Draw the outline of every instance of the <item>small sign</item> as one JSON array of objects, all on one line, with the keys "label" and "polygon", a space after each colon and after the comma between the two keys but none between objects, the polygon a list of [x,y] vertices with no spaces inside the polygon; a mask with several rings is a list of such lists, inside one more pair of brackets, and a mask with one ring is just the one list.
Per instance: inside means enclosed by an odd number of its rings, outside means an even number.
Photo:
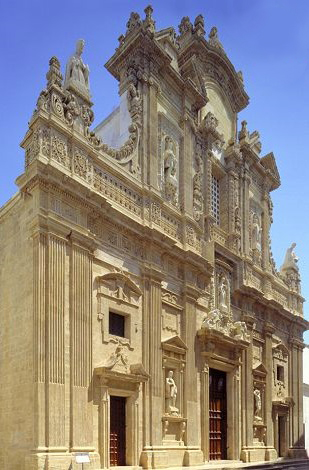
[{"label": "small sign", "polygon": [[90,458],[88,453],[80,453],[75,455],[76,463],[90,463]]}]

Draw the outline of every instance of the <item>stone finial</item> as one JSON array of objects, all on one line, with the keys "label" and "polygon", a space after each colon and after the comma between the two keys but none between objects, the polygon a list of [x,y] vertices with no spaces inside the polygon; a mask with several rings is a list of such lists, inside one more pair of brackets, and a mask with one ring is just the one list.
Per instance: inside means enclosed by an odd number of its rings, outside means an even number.
[{"label": "stone finial", "polygon": [[204,17],[200,14],[195,18],[194,25],[194,32],[199,36],[203,36],[205,35],[204,22]]},{"label": "stone finial", "polygon": [[62,77],[63,79],[60,69],[60,63],[57,57],[54,56],[50,59],[49,64],[49,69],[46,75],[47,81],[47,88],[49,88],[53,85],[57,85],[60,89],[62,86]]},{"label": "stone finial", "polygon": [[155,31],[155,22],[152,17],[153,9],[151,5],[148,5],[144,10],[146,17],[143,22],[143,24],[146,30],[150,31],[152,33],[156,32]]},{"label": "stone finial", "polygon": [[141,22],[140,15],[136,12],[131,12],[130,17],[126,25],[127,27],[126,35],[132,32],[134,30],[141,26]]},{"label": "stone finial", "polygon": [[240,69],[237,73],[238,78],[239,78],[242,83],[243,84],[244,84],[243,73]]},{"label": "stone finial", "polygon": [[193,26],[188,16],[184,17],[183,17],[179,26],[179,31],[180,35],[183,35],[189,32],[190,33],[192,33],[193,27]]},{"label": "stone finial", "polygon": [[239,140],[240,140],[249,136],[249,133],[247,129],[247,121],[243,120],[241,123],[241,130],[239,132],[238,136]]},{"label": "stone finial", "polygon": [[212,27],[212,28],[209,34],[209,44],[214,47],[223,51],[224,52],[223,46],[219,40],[218,35],[218,31],[216,27]]}]

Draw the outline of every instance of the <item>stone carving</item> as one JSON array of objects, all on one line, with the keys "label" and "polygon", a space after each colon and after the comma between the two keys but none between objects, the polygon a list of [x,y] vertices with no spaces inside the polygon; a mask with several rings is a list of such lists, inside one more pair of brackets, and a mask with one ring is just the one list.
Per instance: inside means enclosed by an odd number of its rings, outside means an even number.
[{"label": "stone carving", "polygon": [[295,253],[294,250],[296,243],[292,243],[292,245],[287,249],[284,261],[282,266],[281,267],[280,271],[283,273],[289,270],[293,270],[298,272],[298,265],[297,267],[298,258]]},{"label": "stone carving", "polygon": [[86,128],[85,133],[88,140],[96,149],[101,151],[117,161],[121,165],[129,165],[129,171],[133,174],[139,174],[139,170],[137,150],[138,146],[139,138],[139,132],[137,124],[133,123],[129,127],[129,134],[130,134],[128,139],[121,148],[117,149],[110,147],[99,138],[94,132],[89,130],[89,128]]},{"label": "stone carving", "polygon": [[230,337],[236,340],[240,340],[248,342],[250,341],[250,336],[247,332],[247,327],[245,323],[240,321],[234,322],[232,321],[232,317],[228,314],[223,312],[218,309],[214,309],[203,320],[201,328],[201,332],[209,332],[214,331]]},{"label": "stone carving", "polygon": [[177,206],[178,200],[178,191],[177,170],[177,166],[176,147],[175,143],[171,137],[166,136],[164,140],[164,152],[163,156],[164,166],[164,183],[165,195],[168,201]]},{"label": "stone carving", "polygon": [[227,280],[224,276],[222,276],[219,282],[219,286],[218,291],[219,289],[218,298],[218,302],[219,308],[227,309],[228,307],[227,302],[227,298],[229,291],[229,284]]},{"label": "stone carving", "polygon": [[64,110],[64,116],[68,125],[72,126],[75,118],[80,115],[80,108],[77,102],[75,97],[72,93],[68,92],[67,93],[63,104]]},{"label": "stone carving", "polygon": [[62,77],[63,79],[60,69],[60,63],[57,57],[54,56],[50,59],[49,64],[50,67],[46,75],[47,81],[48,79],[47,86],[48,90],[52,85],[58,86],[56,87],[60,88],[62,87]]},{"label": "stone carving", "polygon": [[118,344],[116,347],[115,352],[110,356],[105,365],[105,367],[112,370],[121,372],[125,373],[129,373],[128,357],[127,356],[122,345]]},{"label": "stone carving", "polygon": [[67,63],[66,70],[64,86],[65,90],[71,85],[76,88],[88,97],[90,92],[89,83],[89,69],[88,65],[85,65],[81,57],[84,48],[85,42],[83,39],[79,39],[76,44],[76,50],[74,54],[70,57]]},{"label": "stone carving", "polygon": [[212,27],[212,28],[209,34],[209,39],[208,41],[210,45],[221,50],[223,53],[224,51],[223,47],[218,37],[218,32],[216,27]]},{"label": "stone carving", "polygon": [[183,35],[188,32],[192,33],[193,29],[193,26],[188,16],[184,17],[183,17],[179,26],[179,31],[180,35]]},{"label": "stone carving", "polygon": [[202,15],[200,14],[195,18],[194,25],[194,33],[198,35],[199,36],[204,36],[205,32],[204,26],[204,19]]},{"label": "stone carving", "polygon": [[260,219],[257,213],[253,213],[252,218],[252,231],[251,229],[252,236],[252,247],[253,251],[255,249],[261,252],[262,246],[262,231]]},{"label": "stone carving", "polygon": [[155,22],[152,17],[153,9],[149,4],[144,10],[146,17],[143,22],[143,26],[146,31],[148,31],[153,34],[155,31]]},{"label": "stone carving", "polygon": [[141,119],[142,103],[141,99],[140,94],[137,87],[132,83],[128,86],[127,94],[128,108],[133,122],[137,122],[140,126],[141,122]]},{"label": "stone carving", "polygon": [[177,387],[173,377],[173,372],[174,371],[170,370],[166,379],[165,384],[165,392],[166,414],[177,416],[179,415],[179,410],[176,406],[177,392]]},{"label": "stone carving", "polygon": [[107,295],[132,304],[137,306],[141,292],[139,287],[132,281],[126,273],[121,270],[117,270],[116,272],[112,272],[99,277],[98,281],[102,287],[102,293]]},{"label": "stone carving", "polygon": [[202,151],[201,144],[198,142],[196,145],[196,156],[195,160],[196,168],[196,172],[193,178],[193,215],[195,220],[198,221],[200,220],[203,210],[203,203],[202,184],[203,168]]},{"label": "stone carving", "polygon": [[262,421],[261,413],[262,407],[262,402],[261,393],[260,389],[256,388],[254,390],[254,419],[257,421]]},{"label": "stone carving", "polygon": [[140,16],[139,14],[135,12],[131,12],[130,17],[126,25],[127,27],[126,35],[132,32],[133,30],[138,29],[141,25],[141,21]]}]

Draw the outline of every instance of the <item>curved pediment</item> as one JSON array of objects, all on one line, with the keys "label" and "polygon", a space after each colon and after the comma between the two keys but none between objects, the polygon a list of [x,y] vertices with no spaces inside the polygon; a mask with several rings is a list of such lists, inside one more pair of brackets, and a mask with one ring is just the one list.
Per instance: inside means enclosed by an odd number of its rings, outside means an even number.
[{"label": "curved pediment", "polygon": [[97,277],[96,279],[98,286],[98,290],[100,294],[115,298],[125,302],[131,303],[135,305],[138,303],[139,298],[142,294],[141,289],[131,280],[127,274],[122,271],[116,271]]}]

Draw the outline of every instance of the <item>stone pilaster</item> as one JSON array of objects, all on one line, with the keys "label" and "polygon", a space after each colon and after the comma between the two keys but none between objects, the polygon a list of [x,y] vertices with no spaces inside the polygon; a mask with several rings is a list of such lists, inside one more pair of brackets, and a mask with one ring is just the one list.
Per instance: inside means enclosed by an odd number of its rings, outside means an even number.
[{"label": "stone pilaster", "polygon": [[34,450],[41,452],[46,450],[46,437],[45,433],[46,419],[45,397],[46,363],[45,349],[46,349],[46,261],[47,253],[47,236],[43,233],[37,233],[33,239],[34,261],[34,284],[33,288],[34,316],[34,391],[35,398],[34,409]]},{"label": "stone pilaster", "polygon": [[46,444],[49,452],[66,452],[68,448],[65,438],[65,421],[62,416],[65,416],[65,348],[64,333],[65,311],[65,267],[66,241],[50,233],[47,236],[48,250],[46,288],[47,286],[46,344],[46,409],[47,413],[46,426]]},{"label": "stone pilaster", "polygon": [[[242,441],[241,459],[246,462],[251,460],[250,456],[253,450],[253,424],[254,406],[253,383],[252,367],[253,363],[253,350],[252,339],[247,349],[242,352],[241,390],[242,428],[241,442]],[[252,317],[245,316],[243,319],[245,320],[249,331],[251,333],[253,324]]]},{"label": "stone pilaster", "polygon": [[289,456],[296,458],[302,458],[306,456],[304,445],[303,416],[303,385],[302,380],[303,374],[302,365],[303,343],[298,340],[293,338],[290,342],[289,378],[289,396],[293,397],[293,402],[290,408],[290,417],[289,415],[290,431]]},{"label": "stone pilaster", "polygon": [[192,135],[190,122],[187,118],[184,121],[184,141],[183,148],[182,157],[180,161],[180,182],[181,201],[183,201],[183,206],[185,214],[193,215],[193,173],[194,161],[193,161],[195,157],[192,142]]},{"label": "stone pilaster", "polygon": [[263,205],[262,228],[262,265],[263,269],[267,271],[270,269],[269,262],[269,233],[271,222],[270,224],[269,203],[269,194],[266,188],[263,195]]},{"label": "stone pilaster", "polygon": [[167,452],[164,450],[153,450],[154,447],[158,447],[162,445],[162,419],[163,409],[162,396],[163,392],[162,387],[163,380],[162,375],[161,329],[162,300],[161,297],[161,285],[162,273],[150,266],[144,266],[144,273],[143,317],[143,332],[145,336],[145,340],[143,343],[143,362],[145,369],[150,374],[150,380],[144,385],[143,407],[143,445],[144,449],[141,456],[141,461],[144,468],[158,468],[166,467],[168,462]]},{"label": "stone pilaster", "polygon": [[209,366],[206,362],[200,375],[201,379],[201,439],[201,448],[203,452],[204,457],[204,461],[209,460]]},{"label": "stone pilaster", "polygon": [[[184,381],[184,414],[187,419],[186,440],[187,447],[199,447],[200,444],[196,428],[198,421],[197,386],[197,373],[195,355],[196,327],[196,301],[200,294],[199,290],[185,282],[183,293],[183,304],[184,308],[181,326],[181,332],[182,338],[188,348],[187,353],[187,360]],[[186,465],[192,465],[202,463],[203,453],[198,450],[187,450],[185,457]]]},{"label": "stone pilaster", "polygon": [[250,217],[249,196],[249,189],[251,180],[247,168],[244,168],[242,179],[243,179],[243,183],[242,188],[243,188],[242,195],[242,200],[243,202],[242,207],[243,211],[242,216],[242,222],[243,244],[243,250],[245,255],[249,256],[250,247],[249,238],[249,229],[248,231]]},{"label": "stone pilaster", "polygon": [[158,122],[157,99],[157,90],[155,86],[149,86],[148,105],[147,125],[148,141],[148,147],[146,152],[148,165],[148,176],[147,180],[150,186],[156,190],[158,190]]},{"label": "stone pilaster", "polygon": [[94,451],[93,442],[93,432],[92,403],[88,396],[92,393],[91,387],[92,367],[92,261],[91,254],[85,249],[73,242],[71,248],[70,271],[70,343],[71,383],[70,396],[71,400],[70,413],[70,443],[71,451],[77,452],[90,451]]},{"label": "stone pilaster", "polygon": [[273,377],[273,365],[272,342],[272,335],[274,331],[273,325],[267,322],[264,327],[265,340],[265,344],[263,362],[267,371],[266,379],[265,394],[265,401],[264,408],[265,414],[266,436],[266,449],[265,460],[273,460],[277,458],[277,453],[275,449],[274,442],[274,437],[272,405]]}]

